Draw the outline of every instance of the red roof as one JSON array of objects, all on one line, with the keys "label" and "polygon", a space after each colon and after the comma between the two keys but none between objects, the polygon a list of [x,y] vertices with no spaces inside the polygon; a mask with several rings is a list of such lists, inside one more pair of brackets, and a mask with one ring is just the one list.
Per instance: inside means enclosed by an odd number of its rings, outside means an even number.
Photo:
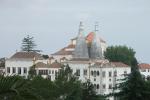
[{"label": "red roof", "polygon": [[[86,39],[87,41],[92,42],[92,41],[94,37],[95,32],[94,34],[94,32],[90,32],[87,36]],[[106,43],[106,41],[104,41],[104,40],[100,38],[100,41],[104,43]]]},{"label": "red roof", "polygon": [[27,59],[31,59],[35,58],[38,59],[42,59],[43,58],[39,53],[33,52],[17,52],[9,59],[21,59],[22,58]]},{"label": "red roof", "polygon": [[130,66],[121,62],[110,62],[113,64],[117,67],[128,67]]},{"label": "red roof", "polygon": [[142,63],[140,65],[139,63],[139,68],[142,69],[150,69],[150,64]]}]

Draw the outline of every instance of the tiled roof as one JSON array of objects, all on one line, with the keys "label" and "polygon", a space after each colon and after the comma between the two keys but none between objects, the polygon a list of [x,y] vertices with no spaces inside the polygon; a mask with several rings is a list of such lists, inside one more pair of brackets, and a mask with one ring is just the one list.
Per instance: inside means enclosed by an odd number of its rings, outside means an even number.
[{"label": "tiled roof", "polygon": [[142,63],[138,65],[140,69],[150,69],[150,64]]},{"label": "tiled roof", "polygon": [[35,64],[35,67],[38,68],[61,68],[62,65],[61,64],[57,62],[53,62],[52,64],[46,64],[42,62],[39,62]]},{"label": "tiled roof", "polygon": [[[90,32],[87,36],[86,39],[87,41],[92,42],[92,41],[94,37],[94,32]],[[101,37],[100,40],[102,43],[106,43],[106,41],[104,41]]]},{"label": "tiled roof", "polygon": [[61,64],[57,62],[53,62],[50,66],[50,68],[61,68],[62,65]]},{"label": "tiled roof", "polygon": [[59,51],[51,55],[72,55],[73,53],[73,51],[66,51],[64,48]]},{"label": "tiled roof", "polygon": [[35,64],[35,67],[38,68],[49,68],[50,66],[49,65],[42,62],[39,62]]},{"label": "tiled roof", "polygon": [[75,45],[70,44],[71,45],[69,45],[65,48],[75,48]]},{"label": "tiled roof", "polygon": [[128,67],[130,66],[121,62],[110,62],[114,65],[116,66],[114,67]]},{"label": "tiled roof", "polygon": [[28,59],[34,59],[32,58],[38,59],[42,59],[42,57],[39,53],[33,52],[17,52],[9,59],[21,59],[19,58]]}]

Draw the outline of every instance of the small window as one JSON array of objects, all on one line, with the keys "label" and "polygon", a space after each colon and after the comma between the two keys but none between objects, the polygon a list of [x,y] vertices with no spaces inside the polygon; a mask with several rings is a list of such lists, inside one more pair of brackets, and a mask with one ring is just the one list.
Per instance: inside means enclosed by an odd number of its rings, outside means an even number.
[{"label": "small window", "polygon": [[112,89],[112,84],[109,84],[109,89]]},{"label": "small window", "polygon": [[85,68],[84,73],[85,77],[87,74],[87,70]]},{"label": "small window", "polygon": [[13,71],[11,72],[16,73],[16,69],[17,68],[13,67]]},{"label": "small window", "polygon": [[103,89],[106,89],[106,85],[104,84],[102,85]]},{"label": "small window", "polygon": [[141,72],[146,72],[146,69],[141,69]]},{"label": "small window", "polygon": [[110,71],[109,73],[109,77],[112,77],[112,72]]},{"label": "small window", "polygon": [[79,76],[80,76],[80,69],[77,69],[76,71],[76,75]]},{"label": "small window", "polygon": [[96,73],[97,74],[95,70],[94,72],[94,77],[96,77]]},{"label": "small window", "polygon": [[52,70],[52,74],[54,74],[54,70]]},{"label": "small window", "polygon": [[99,84],[97,84],[97,89],[99,89]]},{"label": "small window", "polygon": [[93,71],[91,71],[91,75],[93,76]]},{"label": "small window", "polygon": [[49,70],[49,74],[51,74],[51,70]]},{"label": "small window", "polygon": [[21,67],[18,67],[18,74],[21,74]]},{"label": "small window", "polygon": [[10,67],[7,67],[7,73],[10,73]]},{"label": "small window", "polygon": [[103,77],[107,76],[104,74],[106,74],[104,70],[102,73],[102,77]]},{"label": "small window", "polygon": [[127,71],[124,71],[125,76],[127,73]]},{"label": "small window", "polygon": [[96,78],[94,78],[94,81],[96,81]]},{"label": "small window", "polygon": [[27,68],[24,67],[24,74],[28,73],[27,72]]},{"label": "small window", "polygon": [[100,74],[98,70],[97,72],[97,76],[101,75]]},{"label": "small window", "polygon": [[114,71],[114,76],[117,77],[117,71]]}]

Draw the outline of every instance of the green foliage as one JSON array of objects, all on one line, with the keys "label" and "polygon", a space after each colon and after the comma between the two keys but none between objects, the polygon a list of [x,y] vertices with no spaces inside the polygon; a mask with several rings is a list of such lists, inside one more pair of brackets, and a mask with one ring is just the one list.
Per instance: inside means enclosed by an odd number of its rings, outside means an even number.
[{"label": "green foliage", "polygon": [[90,81],[88,79],[87,82],[83,83],[82,86],[82,100],[105,100],[105,97],[100,95],[96,95],[96,93],[94,87]]},{"label": "green foliage", "polygon": [[[41,76],[38,76],[33,73],[33,77],[29,79],[23,79],[22,77],[16,76],[5,76],[7,77],[1,76],[0,79],[0,100],[104,100],[103,97],[96,95],[96,93],[92,84],[88,81],[84,83],[81,83],[77,78],[77,77],[72,74],[72,71],[68,65],[64,66],[62,66],[62,68],[59,72],[56,77],[56,79],[53,83],[51,80],[42,78]],[[34,73],[34,65],[33,67],[33,71]]]},{"label": "green foliage", "polygon": [[40,52],[40,50],[35,50],[36,46],[37,46],[34,41],[33,39],[35,38],[29,36],[28,34],[26,38],[25,36],[24,39],[22,41],[22,48],[21,46],[22,51],[29,52]]},{"label": "green foliage", "polygon": [[47,55],[43,55],[41,56],[45,59],[48,59],[50,57]]},{"label": "green foliage", "polygon": [[[121,81],[124,81],[118,85],[120,86],[117,88],[118,90],[119,88],[120,92],[114,94],[115,96],[119,98],[119,100],[149,100],[150,96],[150,86],[148,86],[148,83],[146,83],[139,71],[137,65],[133,67],[132,66],[132,70],[131,74]],[[137,61],[134,61],[134,65],[136,62]]]},{"label": "green foliage", "polygon": [[[25,85],[27,81],[22,78],[23,77],[15,76],[5,76],[7,77],[3,76],[0,76],[0,100],[34,100],[36,99],[33,99],[37,97],[33,95],[28,88],[24,88],[24,84]],[[26,99],[29,97],[31,99]]]},{"label": "green foliage", "polygon": [[105,58],[111,61],[122,62],[126,64],[131,65],[132,60],[135,59],[135,51],[131,48],[126,47],[128,46],[110,46],[110,48],[109,46],[104,54]]},{"label": "green foliage", "polygon": [[30,67],[28,78],[29,76],[29,80],[30,79],[34,78],[36,75],[35,65],[34,65]]}]

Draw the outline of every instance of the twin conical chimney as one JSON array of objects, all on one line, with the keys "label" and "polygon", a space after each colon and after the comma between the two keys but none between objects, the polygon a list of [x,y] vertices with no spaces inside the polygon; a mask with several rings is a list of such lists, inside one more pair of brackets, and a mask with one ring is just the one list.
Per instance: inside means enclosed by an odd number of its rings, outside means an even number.
[{"label": "twin conical chimney", "polygon": [[96,22],[95,26],[95,30],[93,40],[92,40],[90,54],[92,59],[102,59],[103,57],[101,44],[100,39],[97,35],[98,31],[98,23]]},{"label": "twin conical chimney", "polygon": [[88,50],[85,36],[84,35],[84,29],[83,22],[80,22],[79,28],[79,32],[77,38],[77,40],[74,53],[74,58],[87,59],[89,58]]}]

